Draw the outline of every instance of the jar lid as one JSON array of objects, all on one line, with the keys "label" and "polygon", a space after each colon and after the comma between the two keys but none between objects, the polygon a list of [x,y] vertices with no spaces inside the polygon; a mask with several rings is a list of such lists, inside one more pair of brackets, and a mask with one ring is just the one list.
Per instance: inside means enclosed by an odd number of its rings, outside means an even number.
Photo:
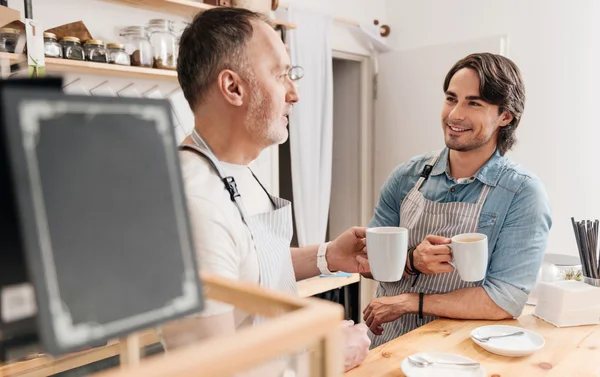
[{"label": "jar lid", "polygon": [[161,29],[172,31],[174,30],[174,26],[172,21],[165,19],[153,19],[148,22],[147,26],[148,28]]},{"label": "jar lid", "polygon": [[120,36],[131,36],[129,35],[137,36],[141,36],[146,37],[148,33],[148,32],[144,26],[141,26],[138,25],[134,26],[130,26],[123,28],[120,32]]},{"label": "jar lid", "polygon": [[76,37],[68,36],[66,36],[61,39],[61,40],[66,41],[68,41],[80,43],[80,39]]},{"label": "jar lid", "polygon": [[116,43],[109,43],[105,46],[107,46],[107,48],[116,49],[123,49],[125,48],[124,44]]},{"label": "jar lid", "polygon": [[20,34],[20,31],[18,29],[10,28],[0,28],[0,33],[15,34]]},{"label": "jar lid", "polygon": [[104,41],[100,40],[89,39],[91,40],[86,40],[84,44],[89,44],[100,45],[104,45]]},{"label": "jar lid", "polygon": [[128,26],[121,29],[121,31],[144,31],[146,30],[144,26],[140,25],[134,25],[132,26]]},{"label": "jar lid", "polygon": [[57,39],[57,38],[56,34],[48,32],[44,32],[44,37],[46,38],[50,38]]}]

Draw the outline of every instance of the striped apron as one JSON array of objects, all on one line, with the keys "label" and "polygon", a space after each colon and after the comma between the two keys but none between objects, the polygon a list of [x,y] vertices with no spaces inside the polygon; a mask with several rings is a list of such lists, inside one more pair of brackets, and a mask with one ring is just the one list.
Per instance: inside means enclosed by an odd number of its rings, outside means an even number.
[{"label": "striped apron", "polygon": [[[293,231],[291,205],[289,201],[270,195],[254,174],[252,173],[254,177],[261,186],[273,204],[274,211],[248,216],[237,188],[233,177],[227,177],[217,159],[208,146],[195,130],[191,135],[195,145],[182,145],[180,149],[192,151],[210,161],[224,183],[224,188],[230,192],[232,200],[238,209],[245,224],[249,228],[257,255],[259,270],[259,283],[262,288],[297,295],[295,275],[292,262],[290,247]],[[265,319],[256,315],[254,319],[256,325]],[[200,266],[203,261],[199,261]]]},{"label": "striped apron", "polygon": [[[418,181],[402,202],[400,210],[400,226],[409,229],[409,236],[408,249],[414,248],[420,244],[426,236],[431,234],[450,238],[459,234],[477,232],[480,214],[491,187],[485,184],[475,203],[452,202],[440,203],[426,199],[419,190],[440,157],[438,153],[424,169]],[[406,293],[442,294],[464,288],[473,287],[481,284],[481,282],[465,282],[460,279],[458,272],[455,270],[449,273],[404,277],[399,282],[380,282],[377,288],[376,297],[395,296]],[[369,332],[372,343],[371,348],[379,346],[438,318],[434,316],[425,316],[422,320],[418,320],[418,314],[406,314],[395,321],[383,324],[383,334],[378,337]]]}]

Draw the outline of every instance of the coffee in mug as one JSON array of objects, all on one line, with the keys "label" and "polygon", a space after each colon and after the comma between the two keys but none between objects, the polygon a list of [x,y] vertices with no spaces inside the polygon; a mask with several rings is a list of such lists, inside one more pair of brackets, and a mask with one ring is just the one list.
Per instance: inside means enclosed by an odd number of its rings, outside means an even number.
[{"label": "coffee in mug", "polygon": [[477,242],[483,239],[481,238],[466,238],[464,239],[460,239],[460,242]]},{"label": "coffee in mug", "polygon": [[451,244],[448,245],[451,250],[453,259],[450,263],[457,271],[462,281],[477,282],[483,280],[486,274],[488,262],[488,240],[486,234],[473,233],[457,235],[453,237]]},{"label": "coffee in mug", "polygon": [[376,227],[374,228],[368,228],[366,232],[367,250],[368,258],[372,275],[374,280],[384,282],[395,282],[401,280],[404,270],[406,262],[408,242],[408,229],[399,227]]}]

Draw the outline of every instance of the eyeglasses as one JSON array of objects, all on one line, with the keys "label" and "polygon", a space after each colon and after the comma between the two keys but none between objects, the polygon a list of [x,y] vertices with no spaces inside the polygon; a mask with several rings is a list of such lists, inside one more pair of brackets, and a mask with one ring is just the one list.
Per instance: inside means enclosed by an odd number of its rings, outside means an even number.
[{"label": "eyeglasses", "polygon": [[289,77],[292,81],[297,81],[301,79],[304,75],[304,69],[300,66],[292,66],[287,73]]}]

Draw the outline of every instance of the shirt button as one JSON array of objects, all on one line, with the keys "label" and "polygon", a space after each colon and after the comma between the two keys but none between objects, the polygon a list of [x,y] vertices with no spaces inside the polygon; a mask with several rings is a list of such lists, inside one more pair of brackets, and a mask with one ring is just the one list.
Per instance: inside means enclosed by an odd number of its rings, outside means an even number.
[{"label": "shirt button", "polygon": [[455,188],[453,186],[450,190],[451,192],[455,192]]}]

